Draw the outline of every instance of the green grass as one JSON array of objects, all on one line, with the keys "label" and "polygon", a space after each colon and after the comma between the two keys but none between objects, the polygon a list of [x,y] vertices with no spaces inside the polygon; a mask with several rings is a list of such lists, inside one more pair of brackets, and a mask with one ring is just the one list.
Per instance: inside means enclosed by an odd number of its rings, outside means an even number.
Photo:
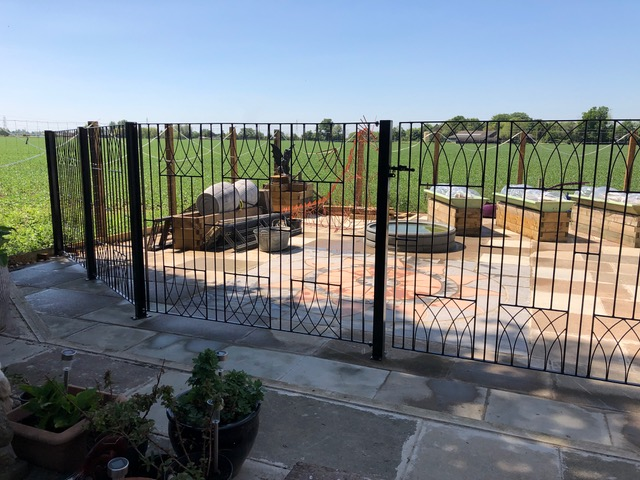
[{"label": "green grass", "polygon": [[[48,247],[52,244],[51,223],[46,162],[43,138],[24,138],[0,137],[0,224],[17,228],[8,245],[10,255]],[[526,145],[524,183],[529,185],[551,187],[558,184],[575,182],[623,188],[627,144],[607,146],[538,143]],[[519,153],[517,144],[462,145],[447,143],[440,146],[438,182],[472,186],[489,199],[507,183],[516,184]],[[356,153],[353,142],[299,141],[295,142],[292,171],[295,176],[302,171],[302,179],[313,182],[317,193],[327,205],[353,205],[355,201],[354,187]],[[199,194],[212,183],[230,179],[229,142],[219,138],[187,140],[183,137],[175,139],[175,161],[178,211],[182,212],[192,206]],[[389,196],[391,208],[408,212],[427,211],[423,190],[433,182],[433,163],[435,148],[433,143],[402,141],[393,143],[392,165],[401,164],[416,170],[409,172],[398,172],[390,181]],[[111,137],[103,143],[108,233],[121,233],[128,228],[128,205],[123,193],[126,189],[126,167],[118,156],[125,143],[116,137]],[[145,216],[149,219],[169,215],[164,139],[162,140],[143,140],[142,159],[144,174]],[[272,167],[268,142],[264,140],[238,140],[238,177],[251,179],[260,187],[268,182]],[[363,174],[364,206],[374,207],[376,203],[378,144],[373,142],[365,145]],[[632,191],[640,191],[640,173],[633,171]],[[569,186],[566,193],[571,193],[577,187]],[[283,142],[283,149],[290,145]]]},{"label": "green grass", "polygon": [[0,137],[0,224],[15,228],[6,246],[9,255],[33,251],[49,247],[52,243],[52,232],[46,158],[44,151],[44,137],[29,137],[28,144],[26,137]]}]

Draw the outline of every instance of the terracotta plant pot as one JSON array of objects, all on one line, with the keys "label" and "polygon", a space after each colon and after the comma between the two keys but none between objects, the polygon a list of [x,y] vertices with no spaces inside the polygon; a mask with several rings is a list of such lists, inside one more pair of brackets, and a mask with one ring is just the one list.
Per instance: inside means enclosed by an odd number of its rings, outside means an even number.
[{"label": "terracotta plant pot", "polygon": [[[87,450],[87,434],[88,421],[84,419],[74,425],[59,433],[47,431],[25,423],[33,415],[21,405],[8,413],[9,423],[14,432],[12,446],[17,457],[37,466],[63,473],[70,473],[76,471],[82,466]],[[69,386],[69,391],[74,394],[85,389],[81,387]],[[102,394],[111,401],[118,397],[106,394]]]}]

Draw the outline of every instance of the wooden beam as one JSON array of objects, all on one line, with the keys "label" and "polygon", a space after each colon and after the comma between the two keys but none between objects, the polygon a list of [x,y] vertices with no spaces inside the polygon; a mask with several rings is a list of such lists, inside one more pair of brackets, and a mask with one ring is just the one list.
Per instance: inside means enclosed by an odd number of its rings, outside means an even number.
[{"label": "wooden beam", "polygon": [[638,129],[630,134],[628,146],[628,152],[626,160],[626,167],[624,183],[624,191],[629,192],[631,188],[632,180],[633,169],[636,151],[637,143],[636,137]]},{"label": "wooden beam", "polygon": [[521,130],[519,137],[519,154],[518,165],[517,180],[517,184],[524,184],[524,163],[526,152],[526,146],[527,136],[525,132]]},{"label": "wooden beam", "polygon": [[238,159],[237,150],[237,136],[235,127],[231,126],[229,129],[229,140],[230,144],[229,147],[229,151],[231,167],[231,176],[234,183],[239,179],[238,172],[238,168],[237,163]]},{"label": "wooden beam", "polygon": [[167,187],[168,197],[169,215],[172,216],[177,215],[177,202],[176,185],[175,162],[174,137],[174,130],[172,124],[165,124],[165,157],[166,165]]}]

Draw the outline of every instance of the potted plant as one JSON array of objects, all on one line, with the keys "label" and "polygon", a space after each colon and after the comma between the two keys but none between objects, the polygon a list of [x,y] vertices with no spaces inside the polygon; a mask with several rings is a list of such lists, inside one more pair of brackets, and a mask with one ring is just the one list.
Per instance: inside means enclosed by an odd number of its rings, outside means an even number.
[{"label": "potted plant", "polygon": [[210,349],[206,349],[194,358],[192,371],[187,383],[189,390],[165,400],[166,412],[168,419],[168,433],[173,448],[178,455],[199,455],[211,451],[212,439],[212,420],[219,415],[218,442],[220,453],[228,458],[232,463],[234,476],[239,472],[252,447],[258,432],[260,407],[264,396],[261,382],[250,377],[246,372],[234,370],[224,373],[219,363],[224,352],[216,352]]},{"label": "potted plant", "polygon": [[85,413],[94,410],[103,402],[114,400],[112,396],[100,392],[95,388],[82,388],[70,385],[66,389],[63,384],[53,379],[47,379],[41,386],[21,385],[21,389],[29,394],[29,401],[10,411],[7,416],[14,433],[12,445],[17,456],[33,464],[56,471],[66,473],[76,470],[82,463],[86,452],[87,438]]},{"label": "potted plant", "polygon": [[10,288],[10,280],[8,268],[8,254],[4,246],[8,241],[6,238],[14,229],[10,227],[0,225],[0,332],[6,329],[7,325],[7,315],[9,314]]},{"label": "potted plant", "polygon": [[[123,457],[128,460],[130,473],[134,475],[144,472],[146,463],[145,455],[155,423],[149,416],[152,406],[162,398],[172,395],[173,391],[172,387],[160,385],[161,372],[149,393],[137,393],[127,398],[119,397],[113,402],[104,402],[99,407],[86,412],[91,449],[85,458],[82,470],[83,474],[95,480],[105,480],[109,479],[107,466],[108,462],[115,457]],[[107,371],[104,376],[104,388],[112,392],[111,372]]]}]

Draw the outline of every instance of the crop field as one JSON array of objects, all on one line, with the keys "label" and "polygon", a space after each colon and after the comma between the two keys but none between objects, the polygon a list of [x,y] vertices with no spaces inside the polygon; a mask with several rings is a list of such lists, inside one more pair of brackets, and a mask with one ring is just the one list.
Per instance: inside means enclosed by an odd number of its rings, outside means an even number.
[{"label": "crop field", "polygon": [[[49,247],[52,243],[52,233],[44,137],[0,137],[0,224],[17,228],[8,245],[9,254],[23,253]],[[355,178],[361,178],[363,187],[362,205],[368,207],[376,206],[378,144],[374,139],[356,144],[353,140],[337,141],[295,140],[291,169],[293,176],[313,183],[319,205],[355,205]],[[523,158],[523,184],[552,188],[562,184],[564,193],[573,193],[579,183],[598,186],[605,185],[619,189],[623,188],[628,150],[627,143],[599,145],[563,143],[540,143],[526,145]],[[508,142],[501,144],[466,144],[444,143],[438,147],[438,183],[470,186],[490,200],[504,185],[517,183],[518,165],[521,153],[518,144]],[[176,194],[179,212],[189,209],[199,194],[211,184],[231,178],[230,144],[227,138],[188,138],[179,136],[174,143]],[[400,212],[418,212],[427,210],[423,190],[432,184],[436,145],[432,142],[402,140],[392,143],[392,165],[403,165],[414,171],[398,172],[390,180],[389,194],[390,206]],[[163,217],[168,213],[167,169],[164,138],[141,141],[145,213],[147,219]],[[273,171],[273,160],[268,140],[239,140],[237,144],[238,177],[250,179],[260,187],[267,183]],[[103,139],[103,151],[108,151],[103,167],[105,186],[121,190],[126,183],[126,167],[120,153],[124,150],[122,138]],[[109,216],[118,216],[117,224],[126,219],[126,207],[118,197],[113,200],[107,194]],[[631,191],[640,191],[640,161],[632,170]],[[360,169],[355,166],[359,157],[365,162]],[[282,149],[290,147],[290,142],[282,141]]]}]

